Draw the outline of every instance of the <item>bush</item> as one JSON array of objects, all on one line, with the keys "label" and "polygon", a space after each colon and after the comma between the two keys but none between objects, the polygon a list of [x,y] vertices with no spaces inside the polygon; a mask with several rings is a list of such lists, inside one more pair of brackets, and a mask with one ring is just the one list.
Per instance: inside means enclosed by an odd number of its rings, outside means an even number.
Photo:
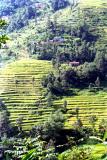
[{"label": "bush", "polygon": [[87,160],[85,159],[90,160],[91,160],[91,154],[90,156],[91,150],[91,149],[87,147],[75,147],[71,150],[68,150],[59,155],[58,160]]}]

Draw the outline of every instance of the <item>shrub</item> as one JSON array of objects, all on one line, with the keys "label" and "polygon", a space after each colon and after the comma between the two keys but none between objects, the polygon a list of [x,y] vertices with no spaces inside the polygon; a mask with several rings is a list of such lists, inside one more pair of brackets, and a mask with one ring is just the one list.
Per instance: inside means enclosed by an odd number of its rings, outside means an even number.
[{"label": "shrub", "polygon": [[90,160],[91,160],[90,152],[91,154],[91,149],[87,147],[79,147],[81,148],[77,147],[75,147],[71,150],[68,150],[59,155],[58,160],[87,160],[85,159]]}]

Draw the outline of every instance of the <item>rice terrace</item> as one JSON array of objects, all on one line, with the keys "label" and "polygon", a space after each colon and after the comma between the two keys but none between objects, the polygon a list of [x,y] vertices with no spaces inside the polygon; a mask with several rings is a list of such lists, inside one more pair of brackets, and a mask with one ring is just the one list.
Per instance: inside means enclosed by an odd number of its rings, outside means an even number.
[{"label": "rice terrace", "polygon": [[[49,116],[54,110],[53,108],[46,108],[46,98],[44,97],[45,93],[45,91],[41,85],[41,81],[43,76],[47,74],[52,71],[52,66],[50,62],[46,61],[36,60],[21,60],[19,61],[18,61],[8,65],[5,69],[1,70],[0,84],[1,98],[6,104],[11,114],[10,117],[11,122],[15,124],[18,117],[22,116],[23,118],[23,127],[25,130],[29,130],[33,125],[37,125],[39,123],[43,123]],[[55,100],[54,105],[59,108],[64,105],[63,104],[66,99],[67,103],[67,108],[68,112],[64,115],[68,117],[68,118],[65,124],[65,127],[69,127],[73,126],[71,125],[75,119],[75,114],[71,116],[71,113],[76,110],[74,109],[79,106],[79,115],[85,125],[89,125],[88,119],[91,114],[99,116],[98,117],[99,122],[102,118],[106,119],[107,115],[106,108],[107,110],[107,98],[106,91],[100,91],[99,93],[95,94],[91,93],[86,90],[85,92],[75,96],[66,96],[59,100]],[[40,107],[38,109],[37,102]]]},{"label": "rice terrace", "polygon": [[0,160],[107,160],[107,1],[105,0],[22,0],[0,0],[0,25],[1,29],[0,34]]}]

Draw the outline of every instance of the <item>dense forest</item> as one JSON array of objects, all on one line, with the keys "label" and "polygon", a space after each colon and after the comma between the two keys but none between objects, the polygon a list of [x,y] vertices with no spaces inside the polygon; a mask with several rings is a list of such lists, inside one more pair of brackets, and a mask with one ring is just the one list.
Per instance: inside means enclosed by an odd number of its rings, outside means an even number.
[{"label": "dense forest", "polygon": [[0,26],[1,30],[0,35],[0,160],[107,160],[107,2],[103,0],[18,0],[0,0]]}]

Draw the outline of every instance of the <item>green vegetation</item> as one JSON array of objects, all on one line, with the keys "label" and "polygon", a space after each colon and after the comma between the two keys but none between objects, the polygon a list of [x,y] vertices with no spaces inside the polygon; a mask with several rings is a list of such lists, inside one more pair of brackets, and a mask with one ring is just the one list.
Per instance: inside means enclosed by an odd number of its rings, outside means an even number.
[{"label": "green vegetation", "polygon": [[[0,36],[0,49],[4,43],[5,44],[7,41],[8,40],[10,39],[5,35],[3,34]],[[7,26],[6,25],[6,24],[5,20],[0,20],[0,29],[2,29],[1,33],[2,32],[3,32],[3,27]]]},{"label": "green vegetation", "polygon": [[85,92],[85,90],[78,93],[80,95],[72,96],[73,97],[69,96],[68,97],[66,96],[64,97],[60,100],[56,100],[54,103],[55,106],[63,106],[63,104],[66,99],[67,103],[67,111],[66,116],[68,117],[68,121],[67,121],[65,126],[70,127],[72,127],[72,125],[76,119],[76,115],[75,110],[77,106],[79,109],[79,117],[84,125],[89,126],[90,124],[89,122],[90,116],[96,116],[98,117],[98,121],[96,123],[96,127],[98,127],[98,125],[104,117],[105,120],[107,115],[106,112],[106,108],[107,104],[106,99],[106,92],[102,91],[91,93],[86,90]]},{"label": "green vegetation", "polygon": [[[8,18],[8,27],[3,19],[0,22],[2,29],[7,29],[7,31],[3,30],[1,32],[0,44],[1,52],[0,62],[4,64],[4,68],[1,64],[0,73],[0,159],[3,160],[84,160],[103,160],[107,159],[107,102],[106,98],[107,86],[107,26],[106,20],[107,14],[107,3],[103,0],[80,0],[80,2],[75,0],[56,0],[46,1],[42,0],[39,2],[36,0],[5,0],[0,5],[0,14],[2,18]],[[5,32],[10,37],[8,43],[5,42],[9,39],[5,36]]]}]

